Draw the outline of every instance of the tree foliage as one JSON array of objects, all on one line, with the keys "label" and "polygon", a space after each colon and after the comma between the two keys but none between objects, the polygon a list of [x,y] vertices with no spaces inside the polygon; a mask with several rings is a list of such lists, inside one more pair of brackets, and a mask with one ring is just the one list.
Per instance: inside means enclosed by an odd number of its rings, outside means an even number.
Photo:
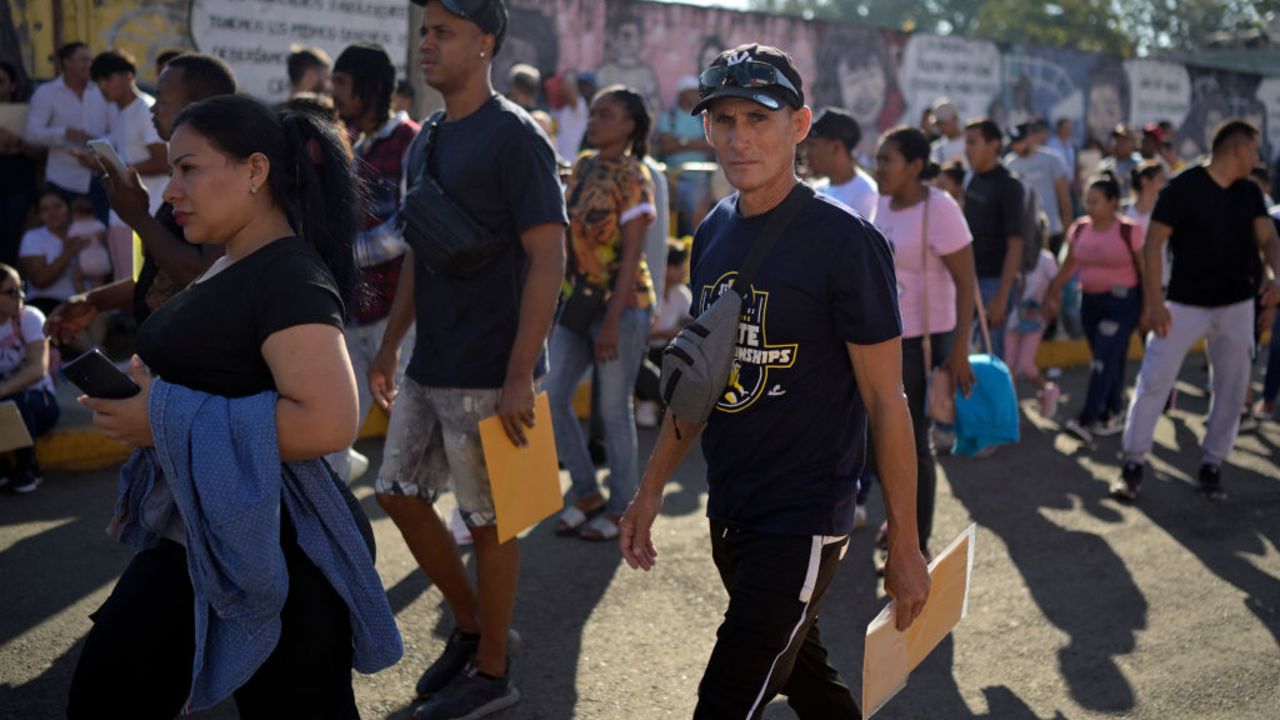
[{"label": "tree foliage", "polygon": [[1202,46],[1213,33],[1261,28],[1268,12],[1280,13],[1280,0],[752,0],[755,9],[772,12],[795,14],[814,19],[862,23],[906,31],[961,35],[1010,43],[1016,42],[1122,55],[1145,54],[1165,49],[1193,49]]}]

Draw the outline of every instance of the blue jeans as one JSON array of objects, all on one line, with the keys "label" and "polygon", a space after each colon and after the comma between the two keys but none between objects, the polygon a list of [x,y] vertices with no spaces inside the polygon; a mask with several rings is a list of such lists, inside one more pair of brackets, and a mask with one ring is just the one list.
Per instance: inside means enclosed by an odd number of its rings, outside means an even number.
[{"label": "blue jeans", "polygon": [[1092,351],[1092,370],[1084,406],[1079,417],[1080,424],[1085,425],[1098,421],[1104,414],[1110,416],[1124,412],[1124,376],[1130,339],[1139,321],[1141,310],[1140,287],[1135,287],[1120,291],[1097,293],[1084,293],[1082,301],[1082,322],[1086,339]]},{"label": "blue jeans", "polygon": [[639,478],[637,436],[634,417],[633,391],[650,329],[650,310],[630,308],[623,311],[619,323],[618,359],[605,363],[595,363],[593,346],[603,319],[597,319],[587,337],[557,324],[553,329],[549,350],[550,370],[545,381],[550,403],[557,450],[561,462],[570,474],[572,483],[567,500],[573,502],[600,492],[587,444],[587,438],[572,408],[574,394],[587,371],[595,364],[598,382],[598,410],[603,423],[609,470],[609,496],[606,511],[620,515],[637,491]]},{"label": "blue jeans", "polygon": [[[27,389],[10,396],[0,399],[0,401],[13,401],[17,407],[27,429],[33,440],[52,430],[59,420],[60,408],[53,392],[46,390]],[[15,450],[16,474],[20,475],[27,472],[38,474],[35,447],[28,447]]]},{"label": "blue jeans", "polygon": [[[1018,283],[1016,279],[1010,291],[1004,315],[998,326],[989,327],[991,338],[991,353],[1003,360],[1004,356],[1004,329],[1016,305],[1020,294]],[[999,290],[1001,277],[978,277],[978,285],[984,305],[989,306]],[[985,352],[980,328],[975,323],[974,342],[979,348],[979,352]]]},{"label": "blue jeans", "polygon": [[1268,360],[1265,373],[1263,400],[1267,402],[1274,402],[1280,394],[1280,312],[1278,314],[1271,330],[1271,336],[1268,353]]}]

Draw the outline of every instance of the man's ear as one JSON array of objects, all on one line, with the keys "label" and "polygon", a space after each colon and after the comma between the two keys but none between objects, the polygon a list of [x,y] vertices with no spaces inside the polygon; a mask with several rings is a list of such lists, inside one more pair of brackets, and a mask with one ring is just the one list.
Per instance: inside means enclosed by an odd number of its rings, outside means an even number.
[{"label": "man's ear", "polygon": [[813,117],[812,110],[806,105],[799,109],[794,111],[791,119],[792,121],[793,136],[797,144],[804,141],[808,136],[812,123]]}]

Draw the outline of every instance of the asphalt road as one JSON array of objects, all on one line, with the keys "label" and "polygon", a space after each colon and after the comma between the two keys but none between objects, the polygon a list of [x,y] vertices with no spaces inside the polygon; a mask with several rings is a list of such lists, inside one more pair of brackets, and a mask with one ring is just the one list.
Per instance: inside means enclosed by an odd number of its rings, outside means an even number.
[{"label": "asphalt road", "polygon": [[[1023,441],[984,461],[942,458],[935,547],[976,521],[978,530],[969,616],[916,673],[878,718],[989,718],[1003,720],[1104,717],[1274,719],[1280,715],[1280,426],[1272,422],[1241,438],[1223,473],[1231,497],[1219,507],[1204,503],[1193,490],[1206,400],[1199,360],[1191,360],[1182,381],[1178,410],[1160,422],[1155,457],[1139,504],[1126,508],[1106,498],[1106,482],[1118,472],[1118,437],[1082,449],[1024,403]],[[555,537],[547,522],[522,539],[522,575],[516,622],[525,644],[512,669],[524,700],[499,718],[687,718],[726,598],[709,558],[702,459],[688,459],[671,486],[657,530],[660,564],[650,575],[628,570],[614,547]],[[36,720],[59,717],[90,613],[103,601],[131,553],[103,535],[115,491],[114,472],[51,475],[32,496],[0,496],[0,717]],[[406,718],[416,677],[440,650],[451,623],[439,594],[418,571],[391,522],[378,510],[367,478],[356,485],[378,533],[380,570],[404,637],[407,655],[396,668],[355,679],[357,698],[365,718]],[[826,602],[820,626],[835,663],[858,688],[865,626],[884,603],[872,567],[872,528],[856,532],[847,558]],[[1085,376],[1069,374],[1061,417],[1079,407]],[[226,703],[201,718],[235,718],[234,706]],[[775,701],[766,718],[794,717],[782,701]],[[872,495],[872,521],[882,517],[879,492]],[[360,447],[377,461],[378,443],[365,441]],[[653,437],[641,436],[646,456]]]}]

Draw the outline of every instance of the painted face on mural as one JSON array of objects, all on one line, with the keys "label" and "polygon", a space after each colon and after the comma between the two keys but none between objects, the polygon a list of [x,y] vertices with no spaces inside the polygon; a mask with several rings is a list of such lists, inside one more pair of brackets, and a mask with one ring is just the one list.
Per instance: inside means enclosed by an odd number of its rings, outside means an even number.
[{"label": "painted face on mural", "polygon": [[611,38],[611,46],[614,60],[620,64],[633,64],[638,62],[642,44],[642,33],[639,23],[632,21],[624,21],[617,26]]},{"label": "painted face on mural", "polygon": [[883,66],[878,59],[872,58],[860,63],[847,59],[842,59],[836,68],[839,87],[844,106],[865,129],[878,127],[879,114],[883,106],[888,85]]},{"label": "painted face on mural", "polygon": [[1089,93],[1089,105],[1087,111],[1087,120],[1089,128],[1095,138],[1105,138],[1116,125],[1124,121],[1124,110],[1122,106],[1120,89],[1113,84],[1107,83],[1100,83],[1091,87]]}]

